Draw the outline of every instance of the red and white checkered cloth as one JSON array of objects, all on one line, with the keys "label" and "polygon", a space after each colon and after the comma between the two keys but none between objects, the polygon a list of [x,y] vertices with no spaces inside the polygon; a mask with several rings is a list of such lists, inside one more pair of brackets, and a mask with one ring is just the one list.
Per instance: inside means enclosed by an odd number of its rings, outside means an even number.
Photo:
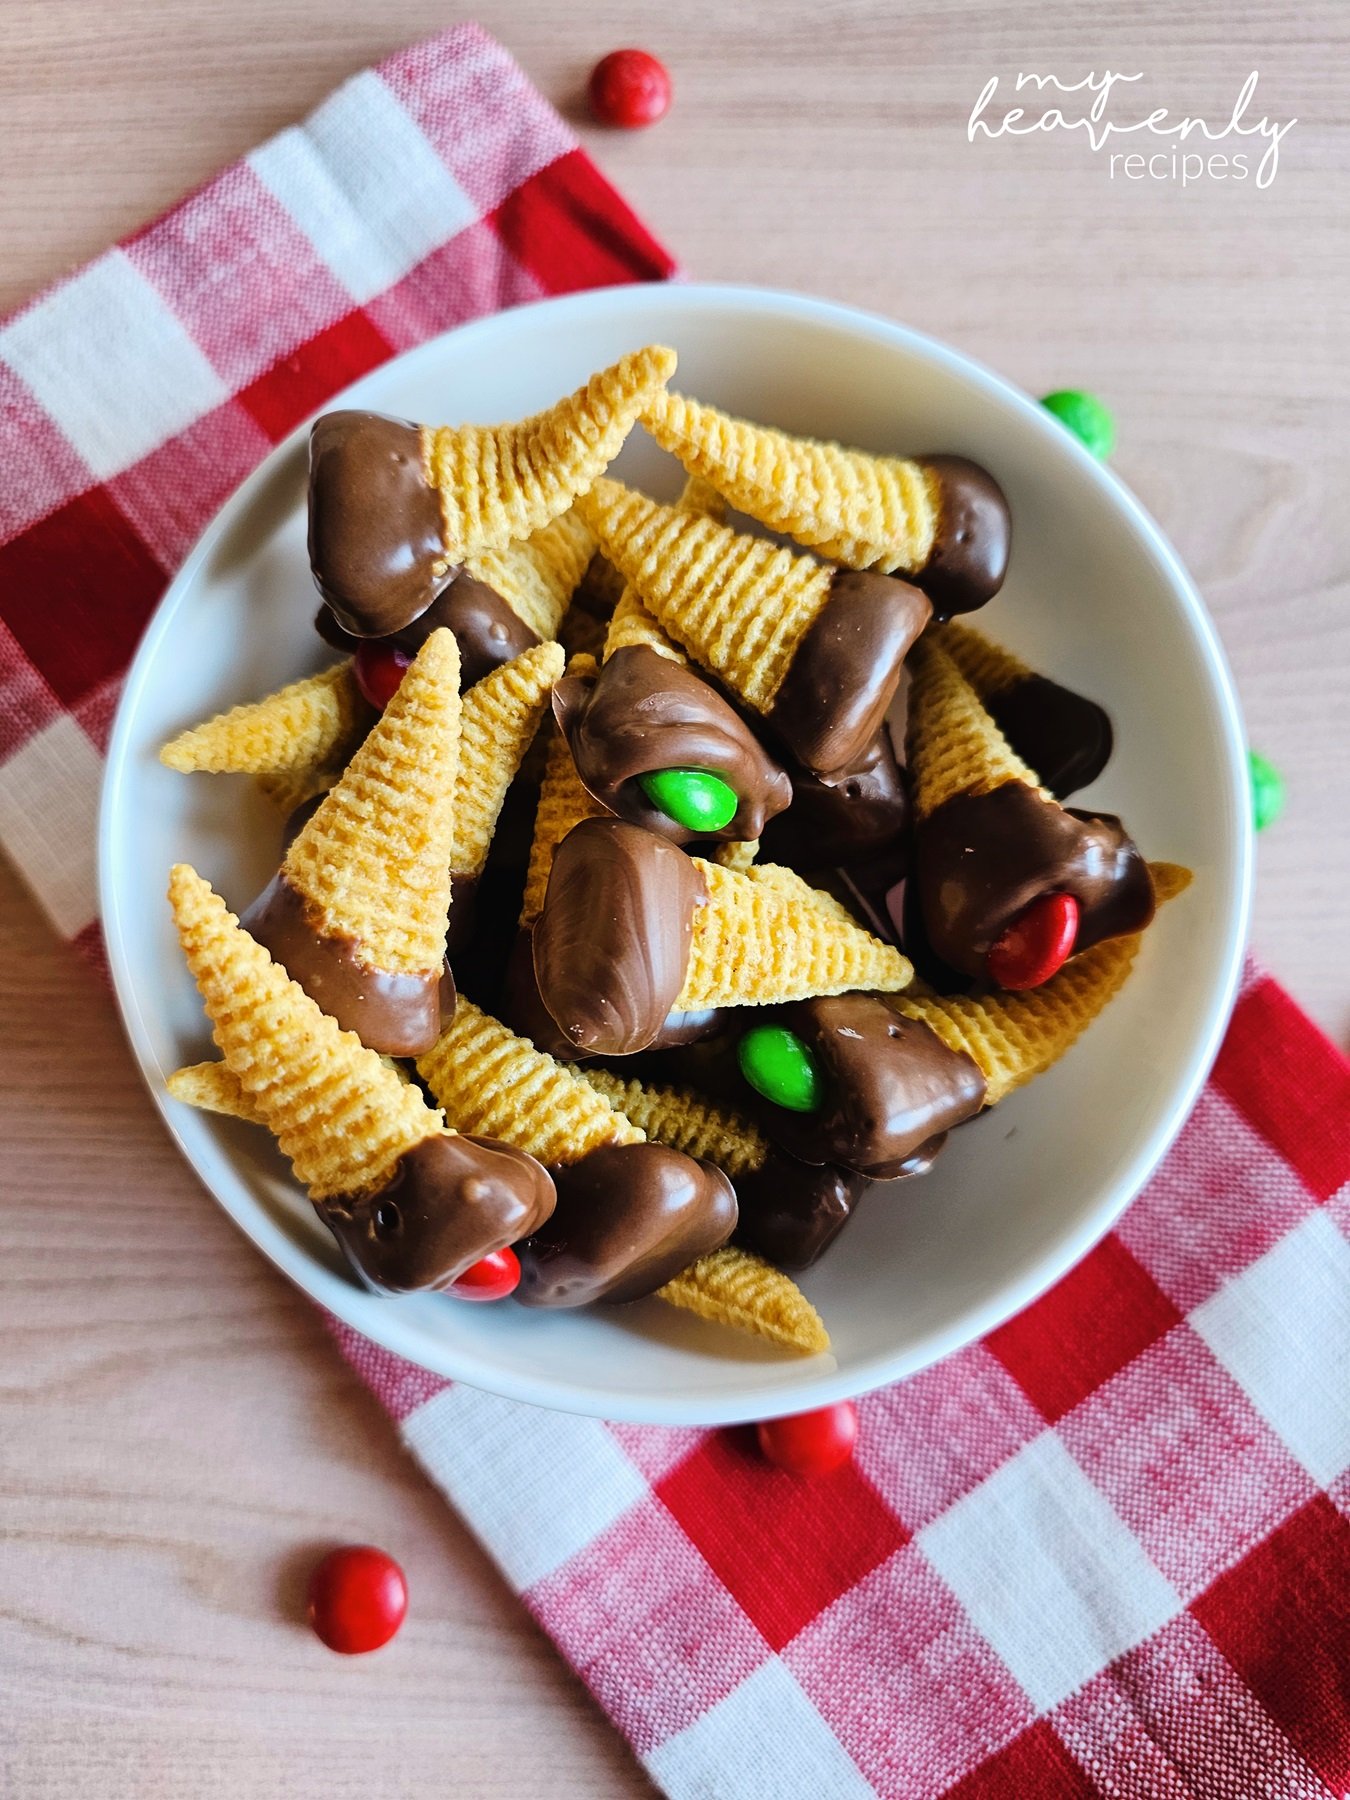
[{"label": "red and white checkered cloth", "polygon": [[[1350,1790],[1350,1067],[1270,980],[1250,972],[1212,1081],[1164,1167],[1113,1233],[1055,1290],[984,1342],[864,1402],[857,1462],[827,1478],[798,1482],[758,1460],[745,1434],[616,1426],[528,1409],[430,1376],[345,1333],[342,1343],[420,1458],[665,1790],[679,1800],[925,1800],[1345,1796]],[[485,310],[569,288],[669,275],[672,266],[498,45],[469,25],[392,58],[142,232],[0,326],[0,838],[64,934],[94,949],[93,826],[102,750],[123,667],[171,571],[218,504],[279,438],[338,387],[400,349]]]}]

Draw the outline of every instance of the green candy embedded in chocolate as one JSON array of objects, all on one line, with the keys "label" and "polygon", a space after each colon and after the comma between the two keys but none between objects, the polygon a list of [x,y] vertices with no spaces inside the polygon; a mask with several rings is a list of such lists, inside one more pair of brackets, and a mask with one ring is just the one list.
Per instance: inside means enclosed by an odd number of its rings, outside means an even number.
[{"label": "green candy embedded in chocolate", "polygon": [[773,1104],[795,1112],[810,1113],[821,1104],[821,1080],[815,1057],[800,1037],[783,1027],[763,1025],[752,1028],[741,1039],[736,1050],[739,1067],[747,1083]]},{"label": "green candy embedded in chocolate", "polygon": [[1050,412],[1100,460],[1105,460],[1111,453],[1115,440],[1115,427],[1112,415],[1099,399],[1084,390],[1060,390],[1044,395],[1040,404]]},{"label": "green candy embedded in chocolate", "polygon": [[686,829],[708,833],[720,830],[732,822],[739,807],[739,797],[729,785],[711,772],[694,769],[663,769],[638,776],[639,786],[651,805]]},{"label": "green candy embedded in chocolate", "polygon": [[1252,796],[1253,819],[1255,830],[1260,832],[1277,819],[1284,807],[1285,793],[1283,779],[1271,763],[1258,752],[1249,749],[1248,757]]}]

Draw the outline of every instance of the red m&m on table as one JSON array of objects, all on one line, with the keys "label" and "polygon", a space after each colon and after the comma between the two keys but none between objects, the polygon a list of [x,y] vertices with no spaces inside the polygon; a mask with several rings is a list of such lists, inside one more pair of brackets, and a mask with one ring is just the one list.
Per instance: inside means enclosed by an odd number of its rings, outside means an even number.
[{"label": "red m&m on table", "polygon": [[408,1601],[406,1581],[400,1566],[387,1554],[371,1545],[341,1547],[323,1558],[311,1575],[308,1593],[308,1618],[314,1632],[327,1647],[342,1654],[360,1654],[380,1648],[394,1637],[406,1616]]},{"label": "red m&m on table", "polygon": [[621,128],[638,128],[655,123],[669,110],[672,92],[670,77],[663,63],[641,49],[625,48],[610,53],[595,66],[589,79],[588,96],[592,113],[600,123]]}]

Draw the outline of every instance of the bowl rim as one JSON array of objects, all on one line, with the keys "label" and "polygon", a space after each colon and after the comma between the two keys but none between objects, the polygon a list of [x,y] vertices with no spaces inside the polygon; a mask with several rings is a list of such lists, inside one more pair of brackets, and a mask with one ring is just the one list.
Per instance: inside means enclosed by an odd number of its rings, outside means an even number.
[{"label": "bowl rim", "polygon": [[[97,830],[97,893],[114,995],[138,1068],[173,1139],[212,1197],[274,1265],[343,1324],[431,1372],[520,1402],[612,1421],[680,1426],[712,1426],[780,1416],[856,1396],[913,1374],[983,1337],[1052,1287],[1108,1232],[1160,1163],[1189,1114],[1216,1058],[1239,989],[1251,903],[1254,835],[1246,794],[1246,737],[1232,676],[1212,619],[1176,552],[1133,493],[1031,397],[981,363],[941,341],[864,309],[770,287],[676,282],[623,284],[535,301],[473,319],[389,359],[336,394],[283,438],[219,507],[165,589],[128,667],[106,752]],[[252,1219],[221,1194],[209,1166],[217,1163],[224,1178],[239,1181],[231,1155],[219,1147],[209,1158],[184,1140],[134,984],[118,889],[118,793],[132,754],[134,720],[160,645],[217,542],[303,441],[317,412],[360,403],[362,386],[391,366],[435,360],[448,340],[490,336],[508,318],[526,312],[562,322],[611,310],[618,296],[631,306],[636,326],[647,312],[684,305],[692,312],[755,314],[820,323],[927,360],[1019,415],[1024,426],[1079,461],[1081,471],[1123,517],[1162,573],[1193,635],[1209,679],[1228,781],[1234,880],[1217,895],[1223,938],[1223,964],[1183,1076],[1147,1137],[1083,1220],[1030,1263],[1027,1270],[900,1353],[879,1352],[829,1375],[805,1362],[802,1378],[749,1397],[732,1389],[689,1400],[676,1393],[611,1393],[541,1371],[526,1378],[455,1350],[430,1361],[426,1345],[404,1343],[392,1307],[386,1329],[372,1330],[369,1295],[316,1261],[251,1198]]]}]

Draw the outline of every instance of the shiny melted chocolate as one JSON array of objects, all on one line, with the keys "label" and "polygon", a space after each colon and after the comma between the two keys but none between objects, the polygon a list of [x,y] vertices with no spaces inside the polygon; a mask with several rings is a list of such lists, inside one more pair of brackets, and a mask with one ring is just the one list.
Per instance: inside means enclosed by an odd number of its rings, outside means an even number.
[{"label": "shiny melted chocolate", "polygon": [[682,845],[700,836],[651,805],[638,783],[639,776],[670,768],[697,769],[718,775],[735,791],[739,804],[733,820],[713,836],[731,841],[758,838],[768,820],[788,806],[793,791],[787,774],[772,761],[734,709],[699,674],[643,645],[622,647],[607,660],[598,675],[566,675],[553,689],[553,711],[572,751],[579,776],[590,793],[612,812]]},{"label": "shiny melted chocolate", "polygon": [[915,585],[889,576],[840,570],[833,577],[829,597],[803,637],[769,711],[769,723],[801,765],[827,782],[855,767],[877,735],[896,690],[904,657],[932,615],[931,602]]},{"label": "shiny melted chocolate", "polygon": [[800,1270],[813,1264],[837,1237],[871,1183],[866,1177],[834,1165],[811,1165],[773,1151],[758,1170],[735,1177],[739,1214],[735,1241],[783,1269]]},{"label": "shiny melted chocolate", "polygon": [[1062,800],[1095,780],[1108,763],[1113,747],[1113,729],[1109,715],[1099,704],[1043,676],[1033,674],[984,700],[986,709],[1017,755],[1040,776],[1041,783]]},{"label": "shiny melted chocolate", "polygon": [[[534,970],[531,927],[520,929],[507,961],[500,1017],[516,1034],[527,1038],[539,1049],[562,1061],[585,1061],[589,1058],[563,1035],[540,996]],[[711,1008],[669,1013],[648,1048],[653,1051],[687,1045],[715,1033],[726,1015],[723,1009]]]},{"label": "shiny melted chocolate", "polygon": [[361,960],[361,944],[318,928],[303,897],[280,871],[241,917],[241,923],[318,1005],[344,1028],[353,1031],[367,1047],[383,1054],[407,1057],[421,1055],[437,1042],[447,998],[452,1015],[454,988],[447,968],[414,975],[388,973],[370,967]]},{"label": "shiny melted chocolate", "polygon": [[1078,900],[1081,912],[1074,953],[1105,939],[1142,930],[1153,917],[1155,898],[1149,867],[1117,817],[1065,809],[1021,781],[1010,781],[981,796],[958,795],[942,804],[916,828],[915,851],[920,900],[928,940],[938,957],[966,975],[982,975],[989,949],[1031,901],[1046,893],[1068,892]]},{"label": "shiny melted chocolate", "polygon": [[924,818],[913,838],[924,926],[936,955],[968,976],[983,974],[988,953],[1017,916],[1042,894],[1070,893],[1078,903],[1078,935],[1073,942],[1074,954],[1106,939],[1142,930],[1154,914],[1154,879],[1126,829],[1113,814],[1082,812],[1043,797],[1022,781],[1007,781],[987,794],[957,794]]},{"label": "shiny melted chocolate", "polygon": [[883,727],[866,747],[858,762],[826,782],[801,767],[789,770],[792,788],[791,807],[770,821],[761,835],[761,858],[804,871],[830,865],[850,866],[862,862],[885,865],[887,886],[903,877],[907,865],[906,834],[910,816],[910,802],[903,772],[898,766],[888,730]]},{"label": "shiny melted chocolate", "polygon": [[[453,573],[423,613],[405,627],[391,633],[386,641],[414,656],[433,631],[445,625],[454,632],[461,654],[461,689],[470,688],[497,667],[535,646],[540,640],[495,589],[464,572]],[[365,640],[346,630],[326,604],[316,614],[315,627],[321,638],[332,647],[353,654]]]},{"label": "shiny melted chocolate", "polygon": [[446,1288],[483,1257],[543,1227],[555,1207],[554,1183],[542,1165],[520,1150],[491,1138],[442,1133],[425,1139],[401,1156],[386,1184],[375,1194],[318,1201],[315,1207],[362,1283],[377,1293],[396,1294]]},{"label": "shiny melted chocolate", "polygon": [[383,637],[403,629],[424,612],[455,570],[445,557],[439,495],[425,479],[420,429],[412,423],[362,411],[337,411],[321,416],[311,428],[309,470],[309,556],[316,585],[342,627],[358,637]]},{"label": "shiny melted chocolate", "polygon": [[1011,545],[1011,521],[1007,500],[997,482],[982,466],[960,456],[934,455],[919,460],[938,477],[940,495],[937,535],[925,567],[912,577],[930,599],[939,620],[978,609],[998,592],[1005,578]]},{"label": "shiny melted chocolate", "polygon": [[496,668],[540,643],[536,633],[525,624],[497,591],[466,572],[461,572],[440,592],[422,616],[393,636],[396,646],[414,655],[434,630],[443,626],[453,630],[461,655],[461,688],[468,689]]},{"label": "shiny melted chocolate", "polygon": [[814,1055],[822,1075],[823,1099],[817,1110],[806,1114],[766,1105],[756,1115],[770,1141],[790,1155],[809,1163],[834,1163],[879,1180],[915,1172],[914,1159],[930,1165],[947,1131],[982,1109],[986,1080],[971,1057],[948,1049],[927,1025],[899,1014],[878,997],[858,992],[800,1001],[772,1011],[771,1018],[798,1035]]},{"label": "shiny melted chocolate", "polygon": [[552,1170],[558,1193],[557,1209],[544,1228],[518,1247],[522,1273],[516,1298],[529,1307],[570,1308],[598,1301],[626,1302],[655,1291],[697,1259],[725,1244],[736,1225],[737,1205],[733,1186],[720,1169],[660,1144],[604,1145],[574,1164]]},{"label": "shiny melted chocolate", "polygon": [[684,983],[696,909],[706,902],[706,889],[696,865],[674,844],[626,821],[610,817],[584,820],[565,837],[554,854],[543,908],[533,927],[533,965],[540,996],[566,1041],[577,1051],[624,1056],[653,1044]]}]

